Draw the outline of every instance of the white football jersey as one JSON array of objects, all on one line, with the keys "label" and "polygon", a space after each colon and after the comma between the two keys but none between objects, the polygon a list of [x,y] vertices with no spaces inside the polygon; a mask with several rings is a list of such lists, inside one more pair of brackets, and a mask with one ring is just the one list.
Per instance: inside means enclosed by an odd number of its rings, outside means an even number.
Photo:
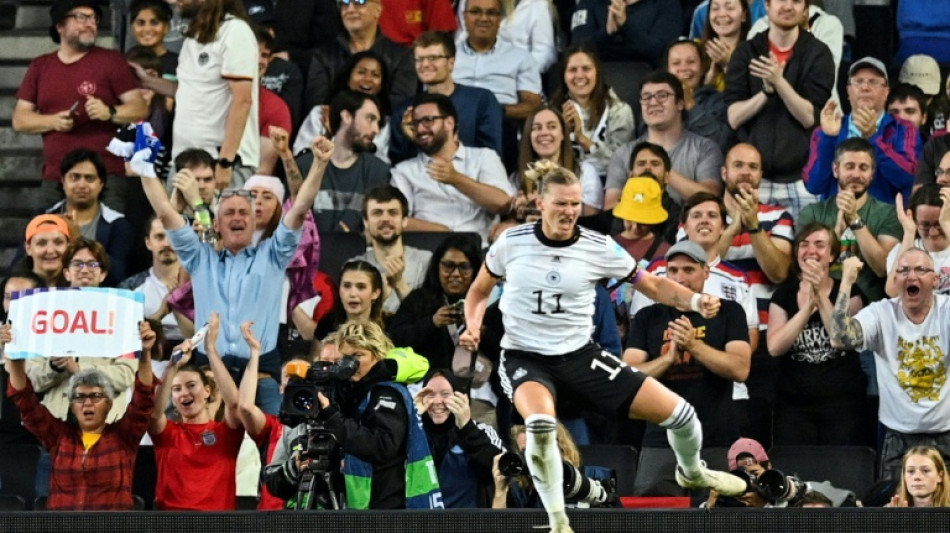
[{"label": "white football jersey", "polygon": [[595,283],[604,278],[624,278],[636,272],[636,261],[610,237],[584,228],[578,228],[573,239],[565,241],[553,241],[545,237],[541,229],[541,222],[514,227],[504,232],[489,249],[484,263],[491,274],[506,279],[499,306],[503,314],[505,334],[501,342],[502,348],[530,351],[546,355],[558,355],[575,351],[590,342],[594,327],[592,322],[595,298]]}]

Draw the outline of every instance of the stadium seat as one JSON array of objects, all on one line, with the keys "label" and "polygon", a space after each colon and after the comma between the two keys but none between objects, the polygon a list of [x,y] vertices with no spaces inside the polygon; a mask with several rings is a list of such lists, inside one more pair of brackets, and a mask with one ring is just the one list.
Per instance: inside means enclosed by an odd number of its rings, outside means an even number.
[{"label": "stadium seat", "polygon": [[41,450],[38,446],[27,444],[18,444],[0,447],[0,453],[4,457],[17,459],[15,460],[0,460],[0,494],[5,495],[20,496],[25,502],[32,502],[35,496],[34,487],[37,461]]},{"label": "stadium seat", "polygon": [[0,495],[0,511],[18,511],[25,510],[26,506],[26,502],[21,496],[13,495]]},{"label": "stadium seat", "polygon": [[829,481],[833,486],[853,491],[860,499],[875,483],[876,461],[875,451],[869,447],[855,446],[825,446],[774,446],[768,453],[772,466],[788,475],[795,475],[805,481]]},{"label": "stadium seat", "polygon": [[[678,486],[674,478],[674,474],[677,462],[675,455],[671,448],[645,447],[640,450],[638,466],[634,492],[634,496],[678,496],[705,497],[706,489],[695,489],[687,490]],[[728,448],[711,446],[702,448],[700,455],[710,469],[723,471],[727,469],[727,454]]]},{"label": "stadium seat", "polygon": [[588,445],[579,447],[584,466],[596,466],[609,468],[615,471],[617,475],[617,496],[632,496],[633,492],[638,460],[638,453],[636,449],[627,445]]}]

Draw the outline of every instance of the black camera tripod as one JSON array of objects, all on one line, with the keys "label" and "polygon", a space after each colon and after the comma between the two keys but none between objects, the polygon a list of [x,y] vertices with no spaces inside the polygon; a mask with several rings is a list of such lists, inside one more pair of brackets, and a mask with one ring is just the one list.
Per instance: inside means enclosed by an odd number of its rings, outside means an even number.
[{"label": "black camera tripod", "polygon": [[306,422],[307,430],[307,450],[301,456],[311,459],[310,463],[301,474],[294,510],[331,509],[342,509],[345,504],[345,487],[343,475],[340,469],[341,460],[340,447],[334,436],[320,423],[310,419]]}]

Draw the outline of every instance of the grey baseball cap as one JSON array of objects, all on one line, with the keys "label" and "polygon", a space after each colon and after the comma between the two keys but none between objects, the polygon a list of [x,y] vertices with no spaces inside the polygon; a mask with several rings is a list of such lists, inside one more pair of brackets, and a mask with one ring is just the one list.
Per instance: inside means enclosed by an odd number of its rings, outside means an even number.
[{"label": "grey baseball cap", "polygon": [[889,85],[889,79],[886,67],[883,62],[871,56],[867,56],[856,61],[850,66],[848,71],[849,77],[854,75],[857,70],[864,68],[872,68],[880,72],[885,79],[885,80]]},{"label": "grey baseball cap", "polygon": [[670,260],[674,255],[685,255],[698,263],[705,265],[707,260],[707,255],[700,245],[694,242],[687,240],[683,240],[678,242],[668,249],[665,255],[666,260]]}]

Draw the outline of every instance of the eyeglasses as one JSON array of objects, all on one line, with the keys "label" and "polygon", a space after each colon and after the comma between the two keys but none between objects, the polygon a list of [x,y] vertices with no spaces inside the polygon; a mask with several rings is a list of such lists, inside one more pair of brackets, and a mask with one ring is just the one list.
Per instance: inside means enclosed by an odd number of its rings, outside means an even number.
[{"label": "eyeglasses", "polygon": [[251,191],[243,189],[232,188],[228,188],[223,190],[220,194],[220,199],[224,199],[236,196],[242,197],[251,200],[252,198]]},{"label": "eyeglasses", "polygon": [[943,168],[937,168],[935,171],[935,176],[938,180],[939,179],[944,176],[946,176],[949,180],[950,178],[950,168],[945,169]]},{"label": "eyeglasses", "polygon": [[881,79],[871,78],[873,79],[858,78],[849,80],[849,84],[856,87],[868,87],[876,89],[887,86],[887,82]]},{"label": "eyeglasses", "polygon": [[98,404],[107,398],[106,394],[99,392],[93,393],[79,393],[75,394],[71,400],[73,403],[80,404],[84,404],[88,400],[94,404]]},{"label": "eyeglasses", "polygon": [[674,93],[667,91],[660,91],[655,93],[644,93],[640,95],[639,101],[644,104],[649,103],[651,99],[656,99],[657,103],[664,104]]},{"label": "eyeglasses", "polygon": [[446,115],[433,115],[417,118],[412,121],[412,127],[417,129],[422,126],[430,129],[436,120],[440,120],[446,118]]},{"label": "eyeglasses", "polygon": [[443,260],[439,264],[443,272],[450,274],[457,269],[460,274],[471,274],[473,271],[473,267],[471,263],[467,262],[456,263],[451,261]]},{"label": "eyeglasses", "polygon": [[415,64],[422,64],[427,62],[432,63],[436,62],[437,60],[449,58],[451,56],[443,55],[431,55],[427,56],[418,56],[414,58]]},{"label": "eyeglasses", "polygon": [[99,270],[101,267],[101,263],[97,261],[90,261],[86,262],[78,260],[74,260],[69,263],[69,267],[77,271],[81,271],[87,268],[91,271]]},{"label": "eyeglasses", "polygon": [[370,0],[338,0],[338,4],[342,7],[351,5],[351,4],[355,5],[362,6],[366,5]]},{"label": "eyeglasses", "polygon": [[932,230],[936,230],[940,232],[944,231],[939,223],[934,223],[922,222],[917,225],[919,232],[926,235],[929,234]]},{"label": "eyeglasses", "polygon": [[91,22],[98,25],[100,21],[99,16],[95,14],[90,15],[85,13],[70,13],[63,18],[72,18],[81,24],[85,24]]},{"label": "eyeglasses", "polygon": [[909,275],[912,272],[918,276],[918,277],[922,277],[930,273],[934,273],[934,269],[923,267],[916,267],[912,268],[908,267],[900,267],[894,272],[898,275],[905,277]]},{"label": "eyeglasses", "polygon": [[494,9],[483,10],[479,8],[473,8],[465,11],[466,14],[470,15],[474,18],[479,18],[483,16],[490,18],[496,18],[501,16],[501,11]]}]

